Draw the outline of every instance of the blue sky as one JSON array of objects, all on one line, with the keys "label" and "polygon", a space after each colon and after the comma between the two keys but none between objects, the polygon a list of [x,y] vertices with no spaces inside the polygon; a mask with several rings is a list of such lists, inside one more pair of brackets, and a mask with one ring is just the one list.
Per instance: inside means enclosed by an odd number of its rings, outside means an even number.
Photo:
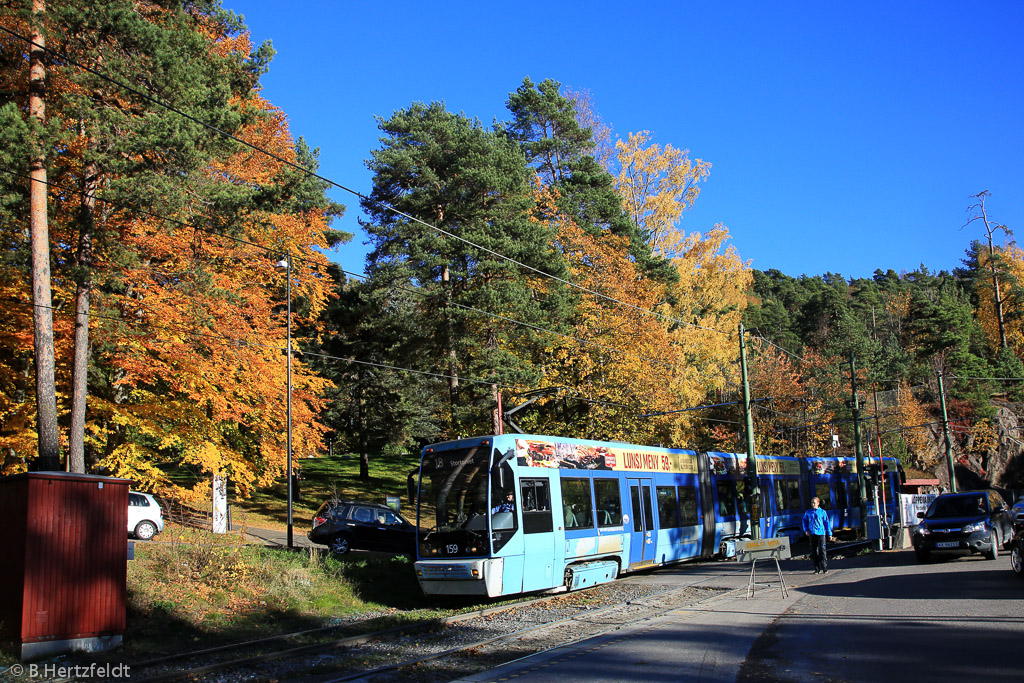
[{"label": "blue sky", "polygon": [[[589,90],[599,113],[617,136],[644,129],[654,132],[654,142],[684,148],[713,166],[695,207],[684,215],[682,226],[689,233],[725,223],[741,257],[757,269],[776,268],[789,275],[839,273],[847,277],[870,277],[876,268],[910,271],[923,264],[933,271],[957,267],[970,241],[983,236],[979,226],[964,227],[971,195],[989,189],[989,218],[1024,232],[1024,2],[701,3],[675,2],[390,2],[223,0],[224,6],[244,16],[256,42],[271,40],[278,53],[263,81],[264,95],[288,114],[293,133],[321,150],[321,174],[355,190],[369,192],[371,178],[363,162],[379,144],[374,115],[385,116],[416,101],[437,101],[486,123],[509,119],[505,99],[528,76],[536,82],[551,77],[574,90]],[[358,234],[332,257],[348,270],[362,272],[366,250],[356,221],[360,207],[353,196],[335,189],[331,195],[349,208],[335,226]]]}]

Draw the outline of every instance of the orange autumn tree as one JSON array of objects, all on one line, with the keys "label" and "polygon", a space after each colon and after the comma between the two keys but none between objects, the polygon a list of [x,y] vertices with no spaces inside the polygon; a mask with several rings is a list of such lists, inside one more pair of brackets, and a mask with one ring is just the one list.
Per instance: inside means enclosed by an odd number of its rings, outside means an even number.
[{"label": "orange autumn tree", "polygon": [[[1024,250],[1012,242],[1004,246],[994,248],[995,257],[990,257],[986,251],[978,250],[977,257],[979,270],[987,273],[993,261],[997,262],[1001,280],[1001,294],[1004,318],[1004,333],[1008,346],[1020,358],[1024,358],[1024,309],[1024,296],[1020,291],[1024,278]],[[998,349],[1000,342],[999,323],[997,310],[993,302],[995,296],[992,279],[988,277],[979,277],[974,280],[978,303],[976,315],[992,349]]]},{"label": "orange autumn tree", "polygon": [[[284,281],[273,266],[286,250],[293,255],[297,333],[316,334],[309,320],[322,308],[329,279],[318,251],[335,237],[325,224],[336,211],[313,180],[240,148],[180,113],[184,111],[300,163],[312,165],[316,157],[289,136],[283,114],[255,96],[269,50],[253,48],[237,19],[212,6],[139,2],[123,6],[74,2],[50,5],[47,12],[49,46],[105,73],[111,81],[58,59],[47,72],[48,152],[57,398],[63,426],[71,422],[71,435],[86,433],[88,468],[132,477],[140,487],[171,490],[166,473],[184,466],[200,479],[214,472],[232,476],[243,493],[281,473],[284,456]],[[19,311],[0,330],[0,382],[4,383],[0,437],[7,471],[23,470],[35,456],[26,435],[35,429],[31,387],[30,326]],[[23,265],[26,181],[12,172],[0,184],[0,229],[7,256],[0,291],[12,308],[32,312]],[[25,44],[5,37],[0,43],[4,58],[0,74],[5,169],[18,172],[29,135],[20,114],[24,108]],[[312,418],[325,385],[297,362],[295,372],[296,455],[309,452],[320,428]],[[77,431],[68,404],[85,405],[83,393],[71,388],[72,345],[75,357],[89,360],[88,399],[85,428]],[[90,339],[71,341],[82,310],[88,312]],[[94,258],[81,260],[81,235],[93,240]],[[9,27],[18,8],[0,9]],[[171,101],[178,111],[158,106],[151,96]]]},{"label": "orange autumn tree", "polygon": [[635,224],[646,232],[651,253],[669,258],[679,278],[667,286],[665,300],[671,302],[665,313],[676,321],[669,331],[673,346],[679,350],[678,361],[686,378],[682,383],[691,389],[677,409],[695,407],[721,392],[738,386],[738,341],[736,333],[747,302],[746,291],[753,282],[749,264],[743,262],[735,248],[728,244],[729,230],[720,223],[705,234],[698,232],[686,233],[680,225],[684,211],[691,208],[699,195],[699,184],[708,178],[711,165],[699,159],[690,160],[688,150],[652,144],[649,131],[641,131],[616,142],[617,172],[614,184],[623,208]]},{"label": "orange autumn tree", "polygon": [[574,427],[586,429],[594,438],[652,443],[660,441],[682,420],[642,418],[645,413],[664,411],[676,404],[676,396],[680,388],[675,381],[685,370],[673,362],[679,350],[672,347],[668,333],[669,321],[643,311],[658,307],[663,291],[641,278],[628,256],[626,239],[606,233],[592,235],[584,232],[571,220],[560,225],[558,244],[578,285],[588,291],[580,293],[570,340],[563,339],[555,343],[551,351],[552,362],[544,380],[546,385],[568,387],[576,400],[586,402],[585,422]]},{"label": "orange autumn tree", "polygon": [[[96,362],[110,368],[110,392],[93,401],[90,445],[104,455],[99,464],[118,476],[125,476],[185,498],[207,495],[211,474],[228,475],[243,496],[282,475],[286,457],[286,364],[285,275],[276,265],[284,253],[292,254],[293,329],[316,334],[315,320],[326,303],[331,287],[327,260],[318,250],[329,247],[328,208],[296,209],[281,200],[276,206],[255,208],[226,220],[208,219],[198,201],[178,221],[140,220],[123,227],[120,242],[138,257],[123,268],[121,289],[104,294],[94,333],[102,349]],[[193,180],[199,199],[220,185],[271,188],[305,182],[283,164],[246,147]],[[293,450],[296,460],[316,453],[324,428],[318,418],[329,382],[315,376],[298,357],[292,362]],[[298,157],[283,114],[256,95],[240,105],[253,122],[245,127],[240,138],[294,163]],[[199,482],[190,491],[171,483],[164,471],[183,466],[199,476]]]},{"label": "orange autumn tree", "polygon": [[837,417],[833,406],[835,394],[841,387],[831,384],[831,364],[828,360],[811,350],[805,350],[805,356],[794,356],[755,336],[749,347],[754,351],[748,356],[752,397],[768,400],[753,408],[755,439],[758,452],[776,455],[822,456],[831,454],[833,427],[830,423]]},{"label": "orange autumn tree", "polygon": [[749,265],[743,262],[734,247],[725,245],[730,237],[727,228],[719,224],[706,234],[695,232],[683,236],[678,229],[671,230],[664,236],[676,243],[671,261],[680,278],[668,288],[671,315],[681,322],[673,329],[673,343],[684,349],[684,361],[688,366],[701,369],[699,383],[708,394],[739,385],[739,349],[737,333],[746,304],[746,291],[752,281]]},{"label": "orange autumn tree", "polygon": [[681,234],[677,228],[683,212],[692,207],[700,192],[699,183],[707,179],[712,165],[699,159],[689,160],[689,150],[675,148],[669,144],[663,148],[657,144],[650,144],[651,131],[630,132],[626,140],[616,140],[615,147],[619,170],[615,180],[617,193],[620,197],[625,211],[637,226],[647,231],[653,252],[672,256],[679,252]]},{"label": "orange autumn tree", "polygon": [[538,193],[539,220],[552,221],[558,228],[556,247],[568,264],[576,290],[577,302],[570,335],[551,338],[543,386],[565,388],[558,400],[570,407],[564,422],[543,427],[548,431],[582,432],[594,438],[679,445],[692,444],[694,415],[676,410],[698,405],[717,380],[731,371],[694,363],[694,358],[717,364],[718,352],[709,349],[705,335],[724,336],[714,331],[702,330],[677,319],[668,303],[668,286],[644,277],[630,257],[628,239],[605,232],[589,233],[559,212],[549,190]]}]

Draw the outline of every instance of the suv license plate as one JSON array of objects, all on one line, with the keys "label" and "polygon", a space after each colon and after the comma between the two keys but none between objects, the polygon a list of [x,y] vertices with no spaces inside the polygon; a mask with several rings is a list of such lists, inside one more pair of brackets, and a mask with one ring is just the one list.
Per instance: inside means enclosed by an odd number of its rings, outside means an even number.
[{"label": "suv license plate", "polygon": [[959,546],[959,542],[953,541],[949,541],[945,542],[940,542],[936,543],[936,548],[956,548]]}]

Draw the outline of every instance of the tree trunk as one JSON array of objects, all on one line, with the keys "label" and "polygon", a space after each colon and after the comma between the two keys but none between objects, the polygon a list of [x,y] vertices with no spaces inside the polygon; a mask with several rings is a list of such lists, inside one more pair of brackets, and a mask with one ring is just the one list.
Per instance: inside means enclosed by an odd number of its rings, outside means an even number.
[{"label": "tree trunk", "polygon": [[995,312],[997,319],[1001,348],[1005,350],[1008,345],[1005,328],[1003,304],[994,248],[993,237],[995,231],[1001,229],[1009,236],[1009,231],[1005,225],[992,225],[988,218],[985,204],[989,193],[987,190],[973,196],[979,202],[971,208],[977,211],[968,223],[980,218],[983,222],[987,236],[989,255],[989,266],[991,271],[994,294],[993,299]]},{"label": "tree trunk", "polygon": [[444,290],[446,309],[446,336],[448,371],[449,397],[451,412],[451,430],[456,430],[456,415],[459,397],[458,359],[453,337],[451,320],[448,316],[453,298],[449,267],[446,265],[442,273],[442,286]]},{"label": "tree trunk", "polygon": [[30,52],[29,117],[37,127],[37,134],[30,160],[30,212],[31,260],[35,373],[36,377],[37,423],[39,451],[36,468],[43,471],[56,470],[60,468],[60,449],[55,390],[55,366],[47,206],[47,154],[41,138],[45,121],[45,91],[44,38],[41,27],[42,18],[46,10],[45,0],[34,0]]},{"label": "tree trunk", "polygon": [[360,467],[359,479],[363,481],[369,481],[368,451],[367,438],[366,430],[367,430],[366,422],[364,418],[364,405],[362,383],[363,377],[361,369],[358,374],[359,389],[358,400],[358,423],[359,445]]},{"label": "tree trunk", "polygon": [[492,434],[499,435],[503,433],[503,417],[502,396],[497,384],[491,384],[492,398],[494,402],[494,407],[492,411]]},{"label": "tree trunk", "polygon": [[71,423],[69,438],[69,472],[85,473],[84,434],[87,398],[88,393],[87,376],[89,357],[89,331],[93,229],[95,221],[95,197],[99,182],[97,164],[91,163],[84,168],[83,190],[80,219],[80,232],[76,263],[79,271],[76,292],[76,308],[72,381]]},{"label": "tree trunk", "polygon": [[1001,348],[1006,349],[1008,344],[1005,329],[1003,309],[1000,287],[995,261],[994,250],[991,233],[989,235],[989,248],[990,262],[994,291],[994,296],[995,310],[997,317]]}]

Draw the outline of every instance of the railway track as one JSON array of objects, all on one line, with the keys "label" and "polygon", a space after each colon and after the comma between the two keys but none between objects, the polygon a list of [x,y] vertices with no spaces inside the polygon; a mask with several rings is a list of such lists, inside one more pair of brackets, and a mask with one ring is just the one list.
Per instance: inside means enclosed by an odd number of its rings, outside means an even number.
[{"label": "railway track", "polygon": [[314,683],[365,681],[396,683],[449,680],[469,675],[533,654],[560,647],[643,621],[680,607],[700,603],[729,591],[718,580],[746,570],[741,566],[716,575],[679,583],[657,582],[657,571],[576,592],[557,594],[406,627],[337,637],[346,625],[331,626],[131,664],[133,680],[151,683],[188,680],[222,683],[287,680]]}]

